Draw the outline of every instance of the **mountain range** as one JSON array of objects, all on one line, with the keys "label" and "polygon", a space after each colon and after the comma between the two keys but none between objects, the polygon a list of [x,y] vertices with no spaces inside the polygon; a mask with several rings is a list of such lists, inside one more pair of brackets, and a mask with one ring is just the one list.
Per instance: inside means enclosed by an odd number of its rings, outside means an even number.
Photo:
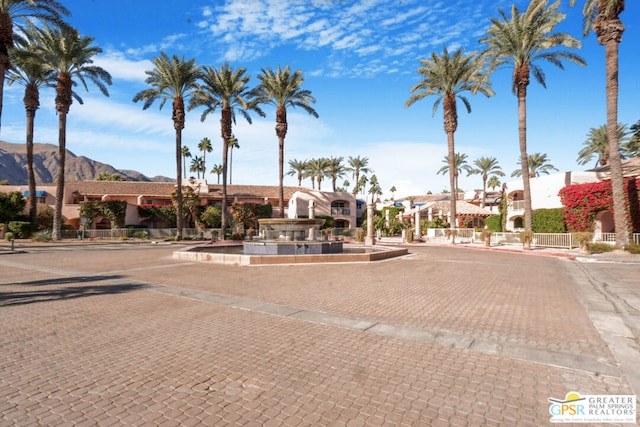
[{"label": "mountain range", "polygon": [[[65,167],[65,181],[69,182],[73,181],[96,180],[101,173],[118,174],[128,181],[155,182],[172,182],[176,180],[162,176],[148,177],[139,172],[131,170],[118,170],[110,165],[99,162],[83,156],[77,156],[67,149]],[[10,143],[0,141],[0,181],[6,181],[11,185],[24,185],[28,184],[27,171],[26,145]],[[37,184],[45,184],[54,183],[58,172],[58,149],[57,145],[34,143],[34,171]]]}]

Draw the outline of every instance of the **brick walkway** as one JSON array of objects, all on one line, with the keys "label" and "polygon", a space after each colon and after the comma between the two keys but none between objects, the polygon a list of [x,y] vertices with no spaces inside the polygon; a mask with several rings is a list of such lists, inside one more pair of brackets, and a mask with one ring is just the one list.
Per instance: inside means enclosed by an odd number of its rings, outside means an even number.
[{"label": "brick walkway", "polygon": [[[192,263],[172,259],[173,246],[144,244],[74,245],[27,246],[24,253],[0,255],[0,425],[351,425],[548,425],[548,397],[564,397],[569,390],[587,394],[634,394],[629,381],[592,321],[580,287],[586,274],[572,260],[443,247],[415,247],[409,257],[370,264],[352,264],[243,267]],[[588,272],[596,280],[608,270],[600,268]],[[620,282],[628,286],[627,275],[623,272]]]}]

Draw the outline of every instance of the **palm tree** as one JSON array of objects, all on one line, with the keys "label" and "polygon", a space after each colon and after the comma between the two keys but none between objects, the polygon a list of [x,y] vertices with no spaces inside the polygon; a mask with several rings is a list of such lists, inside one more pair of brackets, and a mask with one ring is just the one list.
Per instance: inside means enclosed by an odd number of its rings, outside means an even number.
[{"label": "palm tree", "polygon": [[492,176],[488,179],[487,186],[493,190],[494,192],[495,190],[495,188],[501,186],[502,183],[500,181],[496,175],[490,175]]},{"label": "palm tree", "polygon": [[212,167],[211,173],[213,173],[217,175],[217,184],[220,184],[220,176],[223,172],[223,170],[222,165],[214,164],[213,169]]},{"label": "palm tree", "polygon": [[[624,9],[624,0],[585,0],[583,11],[584,20],[583,35],[586,36],[592,28],[597,37],[599,44],[605,46],[607,127],[610,150],[609,162],[610,166],[615,230],[616,234],[616,244],[624,248],[629,244],[629,235],[626,216],[626,198],[623,179],[622,162],[620,155],[618,136],[618,94],[619,90],[618,71],[618,49],[625,28],[620,19],[620,15]],[[575,4],[575,0],[570,0],[571,7]]]},{"label": "palm tree", "polygon": [[361,192],[363,195],[366,194],[366,185],[369,180],[366,175],[362,175],[358,181],[356,185],[356,189],[355,192]]},{"label": "palm tree", "polygon": [[473,163],[477,167],[468,169],[468,175],[480,174],[482,177],[483,185],[483,189],[481,202],[480,207],[484,207],[484,203],[485,199],[487,183],[489,176],[503,176],[505,175],[498,163],[497,159],[494,157],[482,157],[473,161]]},{"label": "palm tree", "polygon": [[[451,204],[455,204],[459,190],[458,180],[460,172],[463,170],[467,171],[470,175],[471,167],[467,163],[467,154],[456,152],[458,153],[454,153],[454,161],[452,162],[449,161],[449,156],[445,154],[443,161],[445,165],[441,167],[441,169],[437,171],[437,175],[441,174],[443,175],[449,173],[450,170],[454,170],[454,184],[452,188],[454,192],[454,196],[450,199],[454,202]],[[453,164],[453,169],[451,169],[451,164]],[[452,218],[454,218],[453,211],[452,212]]]},{"label": "palm tree", "polygon": [[[559,170],[549,163],[549,159],[546,153],[535,153],[528,156],[527,160],[529,168],[529,177],[532,178],[538,177],[542,174],[549,175],[550,171],[557,171]],[[511,177],[522,177],[522,168],[512,171]]]},{"label": "palm tree", "polygon": [[[432,115],[434,115],[440,103],[443,102],[444,127],[447,137],[451,195],[451,215],[453,223],[453,229],[457,227],[456,199],[457,195],[457,170],[454,163],[455,154],[454,139],[454,134],[458,126],[458,120],[456,98],[461,100],[470,114],[471,110],[469,100],[461,93],[470,92],[473,96],[478,92],[488,97],[494,94],[489,79],[492,69],[484,54],[477,55],[475,51],[465,55],[464,49],[458,49],[451,56],[445,45],[443,55],[433,52],[430,59],[421,60],[422,67],[418,68],[418,73],[422,76],[422,80],[410,89],[413,94],[405,103],[405,107],[409,107],[414,103],[427,97],[433,95],[438,97],[433,106]],[[452,243],[456,238],[452,233]]]},{"label": "palm tree", "polygon": [[91,37],[81,36],[75,28],[64,26],[54,28],[47,25],[33,30],[40,48],[41,59],[46,71],[52,73],[56,80],[56,93],[55,104],[59,119],[59,165],[56,183],[56,197],[53,222],[52,239],[61,240],[62,206],[64,196],[66,148],[66,128],[67,116],[74,97],[80,104],[84,102],[72,89],[79,81],[88,92],[87,80],[91,81],[105,96],[110,96],[106,86],[112,83],[111,75],[104,69],[93,64],[93,57],[101,53],[102,49],[96,46],[92,46],[94,39]]},{"label": "palm tree", "polygon": [[183,160],[183,176],[186,180],[186,174],[187,170],[186,165],[186,159],[192,157],[190,150],[187,146],[182,146],[181,153]]},{"label": "palm tree", "polygon": [[304,79],[302,71],[298,70],[292,73],[288,64],[283,70],[279,65],[275,73],[271,68],[263,69],[258,77],[261,83],[257,90],[262,103],[271,104],[276,107],[276,134],[278,138],[279,146],[279,216],[284,218],[284,189],[283,185],[284,171],[284,141],[288,130],[287,113],[287,107],[291,108],[300,107],[315,118],[319,117],[318,113],[314,110],[311,104],[315,104],[316,100],[311,94],[311,91],[301,89]]},{"label": "palm tree", "polygon": [[353,191],[353,195],[356,196],[359,191],[360,187],[359,185],[360,181],[360,173],[369,173],[373,171],[367,167],[369,160],[367,157],[359,157],[361,156],[353,157],[350,156],[348,160],[349,166],[347,170],[352,172],[356,185]]},{"label": "palm tree", "polygon": [[394,200],[395,198],[395,193],[397,190],[395,186],[392,186],[389,191],[393,193],[392,194],[391,200]]},{"label": "palm tree", "polygon": [[0,119],[1,119],[3,104],[3,93],[5,76],[11,66],[11,61],[10,52],[14,45],[14,29],[18,33],[25,33],[30,31],[26,29],[35,19],[43,24],[50,24],[54,26],[59,26],[63,25],[63,17],[70,15],[70,11],[57,1],[53,0],[2,0],[0,3]]},{"label": "palm tree", "polygon": [[308,161],[307,168],[306,170],[308,175],[312,180],[312,184],[315,176],[318,186],[318,191],[321,191],[321,183],[324,177],[328,176],[329,165],[330,165],[329,159],[325,158],[316,158]]},{"label": "palm tree", "polygon": [[342,178],[347,171],[347,169],[342,163],[344,157],[339,157],[335,158],[331,156],[328,160],[328,164],[326,174],[332,181],[332,188],[333,192],[336,192],[336,183],[337,179]]},{"label": "palm tree", "polygon": [[[518,100],[518,121],[521,173],[523,177],[525,231],[532,231],[532,213],[526,133],[526,107],[527,89],[531,74],[545,88],[545,74],[536,63],[542,59],[564,70],[562,59],[584,66],[585,62],[579,55],[561,48],[577,49],[581,46],[580,42],[566,33],[552,32],[555,28],[566,16],[559,11],[560,5],[559,0],[550,5],[547,0],[532,0],[524,14],[513,4],[510,18],[503,9],[498,9],[502,19],[492,18],[486,36],[479,42],[487,44],[491,56],[503,64],[512,63],[513,67],[512,88]],[[530,249],[530,244],[525,244],[525,249]]]},{"label": "palm tree", "polygon": [[211,141],[208,137],[204,137],[199,143],[198,146],[198,150],[202,151],[203,153],[202,161],[203,171],[203,179],[204,177],[204,172],[206,169],[206,152],[211,153],[213,149],[212,146]]},{"label": "palm tree", "polygon": [[371,176],[370,183],[370,187],[368,193],[371,194],[371,203],[375,203],[376,196],[378,196],[382,194],[382,190],[377,178],[375,174]]},{"label": "palm tree", "polygon": [[205,168],[204,158],[200,156],[195,156],[192,160],[190,165],[190,169],[188,169],[192,172],[196,172],[198,180],[199,178],[200,180],[200,172],[203,172],[203,176],[206,169]]},{"label": "palm tree", "polygon": [[239,149],[240,147],[238,141],[238,139],[232,133],[232,136],[229,141],[230,156],[229,161],[229,184],[232,184],[232,174],[233,154],[233,150],[234,148]]},{"label": "palm tree", "polygon": [[[591,128],[587,136],[587,140],[582,143],[586,146],[578,153],[577,164],[584,165],[590,162],[594,155],[598,155],[596,166],[605,166],[609,164],[610,150],[607,125],[605,124],[597,128]],[[629,141],[629,131],[625,124],[618,123],[617,138],[619,147],[622,151],[626,151]],[[621,158],[627,157],[627,153],[621,152]]]},{"label": "palm tree", "polygon": [[54,80],[52,73],[48,72],[37,53],[38,45],[32,40],[20,39],[18,46],[10,51],[10,55],[12,62],[12,66],[7,73],[9,86],[16,81],[26,89],[23,97],[26,113],[26,145],[29,199],[29,213],[30,221],[35,224],[37,217],[37,206],[35,174],[33,164],[34,127],[36,112],[40,104],[39,87],[44,86],[51,86]]},{"label": "palm tree", "polygon": [[236,112],[240,113],[249,124],[253,122],[248,112],[253,111],[264,117],[264,113],[258,106],[258,101],[254,94],[248,87],[248,83],[251,77],[245,74],[246,68],[238,68],[234,70],[227,61],[217,69],[210,66],[205,67],[202,81],[192,99],[188,109],[204,106],[205,108],[201,116],[201,121],[205,120],[208,115],[220,109],[221,115],[220,121],[222,142],[222,178],[223,182],[222,201],[221,235],[224,240],[227,226],[227,176],[229,143],[232,137],[232,127],[236,122]]},{"label": "palm tree", "polygon": [[302,180],[305,176],[305,173],[308,166],[308,161],[301,161],[294,159],[288,162],[290,169],[286,174],[290,176],[297,175],[298,185],[300,188],[302,185]]},{"label": "palm tree", "polygon": [[155,69],[145,72],[148,76],[144,82],[153,87],[142,91],[134,95],[133,102],[144,100],[143,110],[148,109],[156,100],[160,100],[160,110],[168,100],[172,100],[172,118],[176,135],[176,147],[177,189],[176,194],[177,216],[177,229],[176,240],[182,240],[183,224],[183,209],[181,160],[182,152],[182,131],[185,126],[185,100],[189,98],[197,87],[197,82],[203,72],[194,59],[179,58],[176,54],[170,58],[164,51],[152,60]]}]

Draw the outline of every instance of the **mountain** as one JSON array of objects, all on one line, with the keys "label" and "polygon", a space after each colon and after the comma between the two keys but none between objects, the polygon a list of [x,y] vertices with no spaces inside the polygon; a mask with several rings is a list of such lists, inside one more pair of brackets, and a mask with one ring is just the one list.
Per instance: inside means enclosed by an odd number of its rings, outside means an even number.
[{"label": "mountain", "polygon": [[[139,172],[130,170],[118,170],[111,166],[88,158],[84,156],[77,156],[66,150],[65,181],[95,180],[103,172],[120,175],[128,181],[157,182],[172,182],[176,180],[164,176],[148,177]],[[27,172],[26,145],[9,143],[0,141],[0,181],[6,180],[12,185],[24,185],[28,184]],[[57,175],[58,161],[58,147],[51,144],[44,144],[34,143],[34,171],[37,184],[43,184],[54,183]]]}]

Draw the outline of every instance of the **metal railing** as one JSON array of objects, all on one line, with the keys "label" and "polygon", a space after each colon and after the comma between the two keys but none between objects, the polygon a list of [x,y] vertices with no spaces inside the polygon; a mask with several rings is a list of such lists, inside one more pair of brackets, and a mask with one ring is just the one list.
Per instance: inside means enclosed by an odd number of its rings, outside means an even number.
[{"label": "metal railing", "polygon": [[350,208],[340,207],[332,207],[331,210],[331,215],[334,216],[350,216]]}]

